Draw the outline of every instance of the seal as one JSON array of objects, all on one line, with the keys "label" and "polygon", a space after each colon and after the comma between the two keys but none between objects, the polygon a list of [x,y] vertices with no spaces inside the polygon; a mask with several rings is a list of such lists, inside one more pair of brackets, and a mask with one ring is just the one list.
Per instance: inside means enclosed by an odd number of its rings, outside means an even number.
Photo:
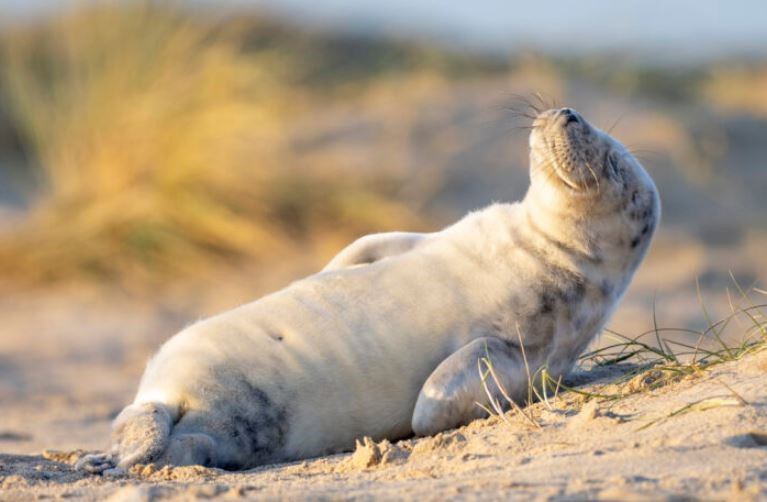
[{"label": "seal", "polygon": [[177,465],[199,464],[236,470],[352,449],[357,437],[399,439],[413,434],[428,435],[465,424],[485,413],[475,403],[488,403],[477,369],[478,359],[489,352],[497,375],[512,397],[521,401],[527,394],[530,372],[545,367],[554,378],[566,374],[611,315],[646,252],[660,217],[659,196],[650,176],[624,146],[570,108],[546,110],[535,117],[530,137],[530,187],[522,202],[491,205],[442,230],[425,234],[398,232],[365,236],[348,246],[321,271],[258,300],[190,326],[167,341],[147,366],[133,404],[126,407],[113,422],[113,449],[108,453],[85,456],[78,467],[94,472],[152,462]]}]

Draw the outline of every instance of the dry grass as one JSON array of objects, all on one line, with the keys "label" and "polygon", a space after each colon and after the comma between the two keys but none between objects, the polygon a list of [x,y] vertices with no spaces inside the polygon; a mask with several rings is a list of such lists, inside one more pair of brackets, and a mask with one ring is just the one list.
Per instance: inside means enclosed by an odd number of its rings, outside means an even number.
[{"label": "dry grass", "polygon": [[265,262],[299,245],[305,247],[327,239],[342,241],[367,231],[417,225],[418,219],[397,196],[399,177],[391,172],[352,176],[327,162],[301,163],[289,146],[291,128],[297,119],[316,110],[321,98],[301,83],[301,62],[294,54],[266,44],[254,44],[252,28],[236,23],[215,24],[149,1],[135,2],[101,2],[98,7],[78,8],[44,24],[16,30],[2,39],[2,93],[38,169],[43,186],[29,219],[15,231],[0,237],[0,276],[35,281],[90,276],[139,284],[159,276],[194,274],[211,264],[252,260]]},{"label": "dry grass", "polygon": [[[0,37],[0,105],[9,110],[15,131],[21,133],[26,153],[39,171],[40,189],[30,216],[13,231],[0,236],[0,277],[38,282],[87,276],[142,285],[157,278],[194,274],[216,265],[252,261],[264,265],[286,257],[292,250],[324,256],[364,232],[420,227],[421,218],[409,197],[425,201],[440,189],[439,169],[418,168],[425,172],[410,191],[402,190],[405,171],[412,168],[409,147],[421,137],[414,125],[425,97],[451,93],[452,77],[508,73],[509,86],[536,88],[547,95],[564,95],[572,76],[593,73],[589,68],[579,70],[533,55],[508,66],[476,57],[454,57],[438,50],[399,43],[343,40],[331,35],[308,34],[258,17],[216,22],[156,2],[107,0],[89,8],[79,7],[54,20],[17,29]],[[650,114],[632,128],[639,144],[671,153],[677,164],[694,166],[690,180],[706,180],[705,163],[698,158],[691,138],[678,121]],[[303,139],[324,141],[300,128],[315,119],[333,116],[340,106],[353,112],[337,119],[348,123],[329,132],[376,135],[365,150],[351,140],[307,153],[297,152]],[[466,148],[460,129],[445,128],[418,162],[441,167]],[[360,132],[353,118],[376,115],[376,121]],[[692,84],[673,88],[698,89],[702,76],[679,75]]]},{"label": "dry grass", "polygon": [[[582,399],[572,401],[582,405],[590,400],[612,403],[636,394],[649,392],[679,381],[704,375],[707,370],[722,363],[739,360],[748,354],[767,349],[767,303],[757,303],[752,300],[754,294],[767,294],[755,287],[749,294],[732,278],[738,302],[729,293],[731,314],[714,322],[710,319],[703,299],[698,289],[701,312],[708,328],[700,331],[683,328],[659,328],[653,311],[653,330],[630,337],[606,329],[605,336],[616,342],[584,354],[580,358],[580,365],[586,369],[628,364],[629,368],[618,372],[618,376],[585,388],[572,387],[563,383],[561,378],[554,379],[544,366],[531,371],[523,352],[528,378],[528,394],[521,402],[516,402],[507,392],[493,365],[490,353],[478,361],[480,376],[490,407],[477,403],[489,414],[513,426],[510,420],[515,418],[522,423],[537,428],[542,427],[535,416],[542,408],[533,404],[540,402],[551,410],[551,402],[559,396],[576,395]],[[724,386],[725,394],[702,399],[670,412],[665,416],[647,421],[638,429],[645,429],[682,414],[726,406],[740,406],[747,404],[735,389]],[[672,334],[695,335],[698,341],[691,345],[667,338]],[[739,335],[737,344],[728,341],[736,338],[727,330],[732,327]],[[497,389],[503,402],[490,390],[489,381]]]},{"label": "dry grass", "polygon": [[701,85],[701,96],[707,102],[724,111],[744,113],[762,117],[767,116],[767,65],[763,64],[758,65],[754,64],[733,64],[716,66],[711,69],[708,76]]}]

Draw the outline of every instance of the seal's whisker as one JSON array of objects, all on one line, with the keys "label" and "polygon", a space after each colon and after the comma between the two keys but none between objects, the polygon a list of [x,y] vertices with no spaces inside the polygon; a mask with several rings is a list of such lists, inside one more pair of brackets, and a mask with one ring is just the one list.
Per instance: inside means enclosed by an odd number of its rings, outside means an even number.
[{"label": "seal's whisker", "polygon": [[532,94],[537,98],[537,99],[543,109],[548,109],[553,107],[549,105],[550,104],[545,101],[540,92],[537,91]]},{"label": "seal's whisker", "polygon": [[553,155],[547,155],[548,158],[544,159],[545,163],[543,165],[543,171],[545,175],[547,182],[557,181],[559,177],[556,170],[556,160]]},{"label": "seal's whisker", "polygon": [[534,102],[528,101],[527,104],[528,108],[533,111],[536,116],[542,113],[543,109],[538,107]]},{"label": "seal's whisker", "polygon": [[518,133],[522,133],[529,136],[530,131],[536,129],[532,126],[518,125],[514,125],[507,128],[506,132],[512,135],[514,135]]},{"label": "seal's whisker", "polygon": [[543,162],[539,163],[540,170],[544,177],[546,182],[550,182],[556,177],[555,168],[551,159],[544,155]]},{"label": "seal's whisker", "polygon": [[656,150],[644,148],[635,148],[631,145],[627,145],[626,148],[627,151],[632,154],[640,153],[643,154],[649,154],[657,156],[659,156],[663,153],[657,150]]},{"label": "seal's whisker", "polygon": [[536,117],[533,115],[527,112],[518,110],[511,108],[510,107],[511,113],[511,115],[516,118],[522,117],[530,120],[534,120]]},{"label": "seal's whisker", "polygon": [[516,105],[510,105],[506,108],[511,111],[512,114],[517,117],[522,117],[526,118],[530,120],[534,120],[538,114],[537,110],[531,107],[529,103],[526,103],[525,106],[521,108]]},{"label": "seal's whisker", "polygon": [[559,149],[559,145],[557,143],[553,143],[549,146],[551,151],[546,154],[549,158],[548,159],[548,164],[551,168],[552,178],[556,180],[561,176],[557,173],[557,169],[558,162],[557,158],[560,153]]},{"label": "seal's whisker", "polygon": [[584,162],[586,166],[591,174],[596,184],[596,193],[600,193],[600,184],[599,179],[591,164],[588,160],[584,160]]},{"label": "seal's whisker", "polygon": [[618,117],[606,131],[610,135],[615,128],[629,112],[625,111],[626,112],[621,113]]},{"label": "seal's whisker", "polygon": [[656,150],[639,148],[635,148],[630,145],[624,145],[628,153],[633,156],[642,161],[647,161],[651,163],[659,161],[662,157],[662,152]]},{"label": "seal's whisker", "polygon": [[581,187],[585,187],[587,193],[590,190],[587,182],[586,181],[586,175],[581,168],[576,171],[577,172],[578,180],[577,186]]},{"label": "seal's whisker", "polygon": [[[553,170],[553,176],[561,178],[564,182],[569,184],[569,181],[556,172],[556,166],[559,165],[557,159],[563,157],[568,157],[562,150],[562,145],[553,139],[549,145],[549,152],[542,152],[546,164],[551,166]],[[587,182],[586,175],[582,169],[573,170],[573,175],[577,178],[573,181],[575,186],[572,188],[584,188],[591,193],[591,188]],[[582,162],[585,167],[594,181],[595,194],[601,193],[601,186],[599,178],[596,171],[591,164],[589,160],[583,159]]]},{"label": "seal's whisker", "polygon": [[[531,119],[535,118],[548,106],[543,102],[539,96],[535,96],[541,101],[543,108],[539,108],[529,97],[524,95],[512,93],[511,98],[519,104],[525,112],[525,113],[529,114]],[[510,108],[515,109],[516,103]]]}]

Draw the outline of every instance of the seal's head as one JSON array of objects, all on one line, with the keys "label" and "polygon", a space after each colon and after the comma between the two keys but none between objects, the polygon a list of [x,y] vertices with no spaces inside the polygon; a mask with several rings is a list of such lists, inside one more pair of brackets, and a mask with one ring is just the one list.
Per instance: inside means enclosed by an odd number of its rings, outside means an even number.
[{"label": "seal's head", "polygon": [[619,142],[587,121],[577,112],[569,107],[542,111],[534,120],[530,139],[531,185],[540,191],[546,192],[548,198],[571,206],[575,205],[582,209],[586,206],[597,207],[606,211],[612,211],[624,204],[627,198],[642,196],[647,199],[656,199],[657,195],[654,184],[637,159]]},{"label": "seal's head", "polygon": [[549,229],[575,243],[581,242],[581,249],[596,256],[604,256],[608,248],[616,251],[612,254],[622,260],[627,259],[633,268],[638,264],[647,248],[660,219],[660,201],[653,181],[636,158],[619,142],[608,134],[593,126],[574,110],[566,108],[548,110],[538,114],[534,119],[530,140],[531,185],[527,195],[529,209],[534,210],[538,222],[545,221]]}]

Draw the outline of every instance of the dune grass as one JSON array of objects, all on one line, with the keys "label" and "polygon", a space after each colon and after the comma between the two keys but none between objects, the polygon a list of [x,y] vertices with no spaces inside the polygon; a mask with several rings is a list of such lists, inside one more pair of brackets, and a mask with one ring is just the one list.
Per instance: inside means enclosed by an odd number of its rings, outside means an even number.
[{"label": "dune grass", "polygon": [[[394,59],[395,63],[377,60],[335,72],[333,58],[342,49],[318,45],[318,40],[288,34],[262,18],[211,21],[170,5],[147,1],[113,1],[79,6],[55,19],[12,30],[0,39],[0,92],[41,184],[29,218],[13,231],[0,236],[0,276],[41,282],[82,277],[141,284],[154,278],[194,274],[210,266],[245,261],[266,263],[293,250],[328,241],[343,242],[369,231],[418,226],[420,219],[399,195],[402,180],[396,171],[348,172],[329,159],[308,162],[294,155],[290,135],[298,120],[320,113],[338,93],[364,95],[364,87],[387,72],[407,80],[422,53],[402,47],[385,54],[366,53]],[[354,72],[357,88],[350,90],[343,72]],[[442,66],[434,57],[423,64]],[[465,70],[460,64],[446,67]]]},{"label": "dune grass", "polygon": [[[15,28],[0,35],[0,118],[9,117],[39,184],[29,217],[14,229],[0,235],[0,278],[35,282],[91,277],[101,281],[156,285],[157,279],[198,274],[209,267],[249,262],[267,265],[296,251],[324,256],[363,232],[418,228],[425,222],[416,205],[407,200],[402,171],[406,169],[408,145],[418,139],[412,128],[414,96],[432,95],[451,78],[529,73],[550,75],[552,83],[588,76],[607,88],[631,72],[625,65],[601,65],[608,74],[595,73],[593,65],[522,54],[516,60],[455,53],[407,42],[378,41],[296,29],[261,16],[213,19],[200,11],[185,11],[180,4],[146,0],[77,3],[60,17]],[[295,131],[306,120],[323,117],[342,103],[347,108],[386,110],[389,123],[376,125],[376,153],[365,157],[343,148],[313,156],[299,154]],[[641,72],[628,80],[643,85],[657,81],[675,89],[698,89],[706,82],[725,82],[706,91],[716,94],[726,84],[726,73],[681,72],[676,80],[659,71],[651,79]],[[416,190],[423,202],[442,182],[432,169]],[[652,85],[643,92],[655,97],[666,96],[670,90]]]},{"label": "dune grass", "polygon": [[[489,353],[478,361],[478,368],[484,391],[491,407],[476,403],[489,414],[514,427],[513,419],[522,424],[536,428],[542,427],[536,416],[544,406],[552,410],[551,401],[566,394],[580,396],[576,401],[581,406],[592,399],[602,403],[614,403],[633,395],[652,391],[687,378],[696,378],[715,366],[740,359],[749,354],[767,349],[767,303],[753,301],[754,294],[767,296],[767,292],[752,287],[748,293],[732,277],[737,298],[728,290],[730,314],[718,320],[711,320],[698,286],[698,296],[702,316],[708,326],[702,330],[683,328],[659,327],[653,310],[653,329],[630,337],[608,329],[602,335],[613,342],[584,354],[579,357],[579,366],[585,370],[609,367],[619,368],[618,375],[585,388],[569,386],[559,377],[555,379],[544,366],[531,371],[522,348],[528,377],[528,394],[522,401],[512,399],[498,376]],[[639,430],[645,429],[681,414],[727,406],[741,406],[748,403],[734,389],[724,385],[725,394],[706,398],[690,403],[661,417],[645,421]],[[696,337],[694,345],[671,339],[674,334]],[[491,392],[489,382],[500,392],[500,399]],[[738,329],[727,332],[733,323],[738,324]],[[733,331],[740,334],[736,341]],[[534,406],[538,401],[543,405]]]},{"label": "dune grass", "polygon": [[763,118],[767,116],[767,66],[764,62],[758,63],[736,63],[714,65],[708,72],[707,77],[701,85],[699,92],[701,98],[715,107],[724,111],[742,113]]}]

